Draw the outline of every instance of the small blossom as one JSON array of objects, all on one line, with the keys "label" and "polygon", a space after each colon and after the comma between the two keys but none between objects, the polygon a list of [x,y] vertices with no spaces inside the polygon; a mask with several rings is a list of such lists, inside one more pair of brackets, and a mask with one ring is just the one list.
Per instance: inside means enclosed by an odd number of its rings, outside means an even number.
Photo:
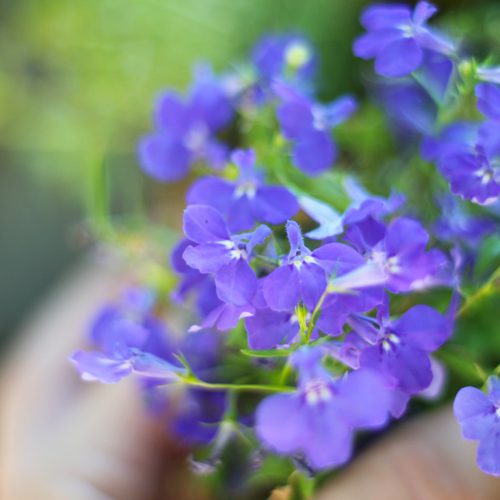
[{"label": "small blossom", "polygon": [[254,232],[231,236],[226,224],[221,214],[211,206],[203,205],[191,205],[184,211],[184,234],[196,244],[188,247],[184,250],[183,257],[188,265],[204,274],[214,274],[215,284],[218,297],[223,302],[238,306],[245,306],[251,303],[257,289],[257,277],[248,262],[255,246],[261,244],[271,233],[270,229],[265,226],[259,226]]},{"label": "small blossom", "polygon": [[195,82],[187,98],[183,98],[173,91],[167,91],[158,99],[154,114],[155,132],[142,138],[138,148],[140,164],[144,171],[161,182],[174,182],[186,176],[191,165],[198,160],[203,160],[216,167],[222,166],[226,160],[226,148],[216,138],[215,133],[228,124],[232,117],[232,105],[222,86],[212,75],[205,72]]},{"label": "small blossom", "polygon": [[368,286],[383,285],[390,291],[394,293],[407,292],[439,285],[449,284],[451,278],[448,271],[448,261],[443,253],[436,249],[426,250],[429,239],[429,235],[418,221],[404,217],[395,218],[387,227],[372,217],[368,217],[357,223],[350,226],[347,232],[347,239],[353,243],[365,256],[367,262],[365,267],[357,269],[354,274],[343,276],[338,286]]},{"label": "small blossom", "polygon": [[273,224],[283,223],[297,212],[299,208],[296,200],[292,193],[284,187],[272,185],[266,185],[263,181],[261,173],[255,167],[255,153],[251,150],[236,150],[232,156],[232,161],[239,167],[239,177],[236,183],[214,177],[206,177],[196,181],[190,189],[187,196],[188,204],[211,205],[226,217],[229,229],[233,232],[237,232],[252,229],[257,221]]},{"label": "small blossom", "polygon": [[477,106],[480,112],[489,119],[495,121],[500,121],[500,89],[497,85],[490,83],[481,83],[476,86],[475,91],[477,99]]},{"label": "small blossom", "polygon": [[497,162],[500,157],[500,123],[492,122],[485,122],[480,126],[470,123],[458,123],[450,126],[436,139],[429,139],[424,142],[422,153],[425,159],[436,162],[443,175],[450,183],[451,191],[465,199],[484,205],[493,204],[500,196],[500,169]]},{"label": "small blossom", "polygon": [[285,35],[271,35],[263,37],[254,47],[252,56],[252,60],[259,77],[267,84],[275,80],[287,81],[300,87],[307,86],[307,84],[314,74],[316,63],[316,56],[310,42],[305,38],[301,36],[284,34]]},{"label": "small blossom", "polygon": [[280,100],[280,104],[277,110],[277,115],[283,135],[292,143],[292,156],[295,165],[305,173],[313,176],[318,175],[332,166],[336,158],[336,147],[331,137],[331,130],[345,121],[355,111],[357,104],[353,97],[348,95],[343,96],[328,104],[324,105],[316,103],[292,88],[282,84],[275,84],[275,90]]},{"label": "small blossom", "polygon": [[355,55],[364,59],[375,59],[375,69],[378,74],[392,78],[405,76],[419,68],[424,58],[425,51],[431,51],[450,56],[454,53],[456,49],[453,43],[440,34],[426,26],[426,21],[437,12],[437,8],[428,2],[420,1],[412,12],[409,7],[402,5],[376,5],[368,7],[362,14],[361,23],[367,32],[359,37],[355,42],[353,48]]},{"label": "small blossom", "polygon": [[98,380],[104,383],[115,383],[132,373],[165,381],[171,381],[176,379],[182,368],[173,364],[172,346],[163,323],[152,314],[154,303],[154,296],[148,289],[132,288],[125,291],[120,302],[105,307],[94,321],[90,334],[91,341],[100,350],[92,351],[77,351],[70,357],[83,379],[89,381]]},{"label": "small blossom", "polygon": [[313,310],[327,286],[327,278],[333,274],[342,274],[346,266],[351,267],[351,259],[357,256],[363,260],[355,251],[346,245],[335,243],[326,244],[313,251],[305,246],[300,228],[295,221],[288,221],[287,226],[287,234],[290,245],[290,250],[287,256],[282,257],[280,266],[269,274],[263,281],[263,293],[265,300],[270,308],[276,311],[293,312],[299,303],[303,302],[308,310]]},{"label": "small blossom", "polygon": [[496,376],[492,376],[488,379],[487,388],[487,395],[475,387],[466,387],[461,389],[456,396],[454,403],[454,413],[461,427],[464,438],[479,441],[479,446],[477,452],[477,465],[483,472],[496,476],[500,476],[500,379]]},{"label": "small blossom", "polygon": [[298,372],[299,379],[297,391],[293,393],[273,395],[263,400],[258,407],[256,413],[256,432],[258,437],[270,448],[281,454],[302,454],[310,466],[317,470],[340,465],[350,458],[352,447],[352,437],[354,429],[382,427],[388,420],[388,393],[376,374],[368,371],[356,371],[336,380],[321,366],[322,350],[317,348],[303,347],[293,354],[290,361]]},{"label": "small blossom", "polygon": [[349,323],[355,332],[366,341],[369,346],[362,350],[360,356],[360,366],[372,369],[382,374],[389,385],[400,390],[409,395],[415,394],[427,388],[433,380],[433,374],[429,354],[439,348],[450,336],[452,332],[452,323],[448,318],[429,306],[423,305],[418,305],[413,307],[396,320],[390,320],[386,306],[381,308],[376,322],[371,318],[359,316],[350,316]]}]

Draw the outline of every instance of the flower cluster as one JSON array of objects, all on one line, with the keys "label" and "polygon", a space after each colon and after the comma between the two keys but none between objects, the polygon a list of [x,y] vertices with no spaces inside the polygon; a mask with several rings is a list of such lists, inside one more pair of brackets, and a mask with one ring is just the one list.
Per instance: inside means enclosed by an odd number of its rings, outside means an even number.
[{"label": "flower cluster", "polygon": [[[426,24],[437,8],[426,2],[419,2],[413,12],[405,6],[373,6],[365,10],[361,22],[367,32],[354,42],[355,55],[375,61],[375,70],[380,76],[378,97],[387,104],[388,118],[403,124],[422,139],[421,155],[438,166],[452,192],[441,191],[433,224],[424,224],[416,206],[397,190],[386,196],[372,194],[346,168],[341,143],[333,134],[359,109],[355,99],[347,94],[325,104],[314,93],[313,77],[318,58],[309,42],[299,35],[266,36],[255,46],[250,63],[219,76],[206,69],[198,72],[186,98],[169,91],[161,96],[154,111],[155,131],[141,140],[138,159],[144,172],[165,183],[183,178],[191,168],[198,176],[187,192],[183,221],[183,237],[171,252],[171,267],[178,279],[169,295],[146,287],[130,288],[118,302],[106,307],[95,320],[89,340],[95,351],[77,351],[71,358],[84,379],[111,383],[135,372],[153,410],[170,414],[172,430],[189,443],[212,445],[219,451],[228,422],[257,437],[260,456],[271,452],[289,457],[313,471],[339,466],[351,458],[356,431],[381,428],[404,415],[413,397],[437,397],[442,391],[443,367],[435,354],[453,334],[460,288],[466,277],[464,261],[475,262],[478,242],[498,224],[493,212],[471,214],[460,198],[482,205],[492,205],[500,195],[498,159],[500,152],[500,70],[462,64],[458,45]],[[499,474],[498,450],[499,400],[498,378],[490,378],[490,399],[477,389],[465,388],[458,395],[454,409],[468,439],[480,439],[479,465],[486,473]],[[482,122],[439,118],[459,89],[477,95],[477,109],[487,118]],[[175,304],[177,335],[164,322],[173,312],[171,305]],[[432,306],[432,291],[446,298]],[[330,169],[339,164],[337,177],[332,181]],[[484,82],[466,87],[470,80]]]}]

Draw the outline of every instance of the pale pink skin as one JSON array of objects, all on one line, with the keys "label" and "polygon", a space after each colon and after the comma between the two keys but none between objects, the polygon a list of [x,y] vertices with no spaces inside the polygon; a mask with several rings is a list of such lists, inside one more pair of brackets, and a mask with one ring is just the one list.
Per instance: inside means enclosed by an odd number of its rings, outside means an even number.
[{"label": "pale pink skin", "polygon": [[[127,380],[111,386],[81,383],[66,357],[78,346],[93,313],[102,303],[116,295],[128,277],[123,269],[111,271],[87,262],[65,279],[54,292],[47,297],[19,333],[19,341],[0,371],[0,499],[29,500],[36,498],[51,500],[147,500],[152,499],[203,500],[207,499],[182,466],[183,453],[166,437],[165,428],[146,415],[133,381]],[[442,499],[486,500],[498,498],[500,480],[482,474],[475,466],[475,444],[463,440],[450,410],[445,410],[407,424],[372,447],[338,475],[316,498],[320,500],[365,499],[369,500]],[[274,498],[287,498],[276,491]]]}]

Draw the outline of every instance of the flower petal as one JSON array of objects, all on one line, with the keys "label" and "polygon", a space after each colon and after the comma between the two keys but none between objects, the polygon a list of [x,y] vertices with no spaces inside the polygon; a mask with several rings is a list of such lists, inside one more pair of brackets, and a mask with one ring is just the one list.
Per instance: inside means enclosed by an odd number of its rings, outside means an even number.
[{"label": "flower petal", "polygon": [[215,276],[215,280],[217,295],[221,301],[238,306],[245,306],[251,303],[257,289],[257,278],[253,270],[244,258],[234,259],[234,260],[220,269]]},{"label": "flower petal", "polygon": [[205,243],[229,240],[229,232],[222,216],[217,210],[210,206],[204,205],[190,205],[184,210],[183,228],[185,235],[191,240],[197,243]]},{"label": "flower petal", "polygon": [[405,38],[395,41],[387,45],[377,56],[375,67],[376,72],[381,75],[392,78],[405,76],[417,69],[422,61],[423,56],[423,52],[414,40],[410,38]]}]

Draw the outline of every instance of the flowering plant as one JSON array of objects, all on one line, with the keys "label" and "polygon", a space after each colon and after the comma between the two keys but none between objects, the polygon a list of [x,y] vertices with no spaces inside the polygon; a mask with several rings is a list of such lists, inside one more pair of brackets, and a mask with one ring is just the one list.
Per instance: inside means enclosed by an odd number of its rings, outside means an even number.
[{"label": "flowering plant", "polygon": [[[170,267],[146,252],[141,264],[155,262],[155,273],[139,273],[136,281],[97,315],[90,332],[91,350],[77,351],[71,358],[83,379],[111,383],[135,374],[149,410],[168,422],[169,431],[190,447],[194,470],[217,478],[224,489],[241,487],[267,489],[290,482],[301,496],[308,497],[321,473],[346,464],[370,430],[380,430],[406,414],[452,396],[462,384],[476,385],[459,390],[453,407],[466,439],[479,440],[478,465],[486,474],[500,475],[500,395],[498,329],[480,334],[491,338],[470,350],[470,323],[485,312],[498,295],[500,245],[498,235],[500,208],[500,69],[465,55],[456,41],[427,24],[437,9],[423,0],[412,11],[406,6],[378,5],[367,8],[360,19],[366,31],[354,43],[355,56],[375,60],[375,74],[368,79],[373,100],[360,103],[351,94],[320,102],[313,82],[318,59],[310,42],[300,35],[269,35],[258,41],[248,62],[218,75],[206,66],[198,68],[186,96],[168,90],[159,97],[154,110],[154,131],[141,139],[138,150],[142,170],[157,181],[171,183],[188,176],[192,179],[183,216],[183,237],[172,250]],[[377,157],[385,139],[394,142],[395,160],[383,162]],[[381,135],[381,144],[368,144],[366,130]]]}]

